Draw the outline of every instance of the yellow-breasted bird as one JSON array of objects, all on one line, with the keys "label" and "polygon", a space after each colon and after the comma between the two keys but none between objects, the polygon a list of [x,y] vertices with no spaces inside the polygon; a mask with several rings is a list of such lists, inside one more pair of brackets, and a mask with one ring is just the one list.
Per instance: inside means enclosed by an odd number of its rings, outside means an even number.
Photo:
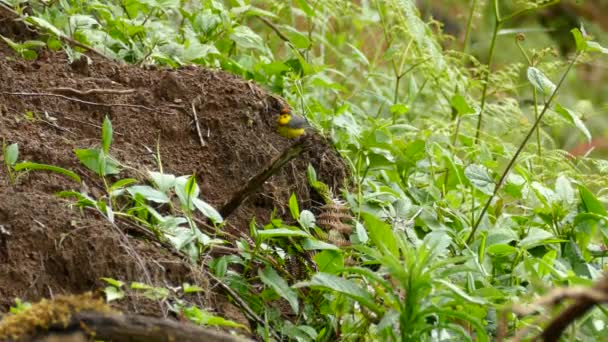
[{"label": "yellow-breasted bird", "polygon": [[284,107],[281,111],[279,116],[277,120],[277,130],[280,135],[287,138],[293,139],[305,134],[305,129],[310,127],[306,119],[300,116],[293,114],[289,107]]}]

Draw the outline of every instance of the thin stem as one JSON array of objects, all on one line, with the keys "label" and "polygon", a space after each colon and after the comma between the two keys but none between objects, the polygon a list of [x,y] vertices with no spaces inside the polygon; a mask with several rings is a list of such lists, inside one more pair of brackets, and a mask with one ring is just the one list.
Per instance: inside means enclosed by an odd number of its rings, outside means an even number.
[{"label": "thin stem", "polygon": [[[489,76],[490,76],[494,53],[498,31],[501,25],[501,23],[497,16],[495,19],[495,25],[492,38],[489,54],[488,61],[488,69],[485,76],[480,107],[476,131],[475,140],[475,144],[477,144],[480,135],[481,127],[486,100],[487,96],[487,92],[489,80]],[[498,17],[498,10],[496,14]],[[497,6],[496,2],[494,6]]]},{"label": "thin stem", "polygon": [[[532,60],[527,53],[521,44],[521,39],[515,38],[516,44],[523,56],[524,56],[530,67],[534,66]],[[534,106],[535,120],[538,120],[538,116],[539,114],[538,109],[537,98],[537,94],[536,87],[532,86]],[[537,151],[539,158],[542,156],[542,152],[540,134],[540,127],[537,127],[536,133],[537,147]]]},{"label": "thin stem", "polygon": [[[537,149],[538,157],[541,158],[540,160],[542,164],[542,151],[540,133],[540,127],[537,127],[536,131]],[[535,119],[537,121],[539,116],[537,100],[537,93],[536,88],[533,87],[533,99],[534,103]]]},{"label": "thin stem", "polygon": [[468,18],[466,28],[462,51],[466,53],[469,41],[471,29],[472,27],[472,23],[475,11],[477,4],[477,0],[472,0],[472,1]]},{"label": "thin stem", "polygon": [[467,245],[472,239],[491,203],[504,182],[510,171],[532,135],[537,128],[544,115],[553,101],[558,91],[561,87],[566,77],[577,60],[581,53],[579,52],[573,59],[559,81],[555,89],[548,100],[545,103],[543,109],[536,120],[534,124],[527,134],[508,164],[495,187],[494,191],[485,204],[477,220],[472,229],[471,233],[466,241]]}]

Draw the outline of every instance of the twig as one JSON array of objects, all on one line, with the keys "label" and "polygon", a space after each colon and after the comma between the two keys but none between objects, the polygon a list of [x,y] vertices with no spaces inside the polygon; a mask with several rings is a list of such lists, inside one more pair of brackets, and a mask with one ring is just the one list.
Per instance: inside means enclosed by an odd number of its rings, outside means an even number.
[{"label": "twig", "polygon": [[160,110],[145,106],[141,105],[120,103],[110,103],[110,104],[95,102],[88,101],[66,96],[58,94],[48,93],[38,93],[16,92],[0,92],[0,94],[4,95],[21,96],[55,97],[60,98],[71,101],[84,104],[91,105],[106,107],[122,107],[137,108],[144,109],[150,111],[160,111]]},{"label": "twig", "polygon": [[260,20],[270,28],[278,35],[280,39],[291,44],[293,44],[290,39],[283,34],[274,24],[267,19],[263,17],[259,16],[254,16]]},{"label": "twig", "polygon": [[200,102],[200,94],[198,97],[191,102],[191,107],[195,124],[196,130],[201,146],[205,148],[206,144],[203,138],[200,127],[198,117],[197,115],[195,102],[201,103]]},{"label": "twig", "polygon": [[84,96],[94,94],[116,94],[120,95],[129,94],[136,92],[136,89],[105,89],[101,88],[91,89],[83,91],[68,87],[57,87],[53,88],[46,89],[52,93],[68,95],[77,95]]},{"label": "twig", "polygon": [[309,148],[309,144],[305,144],[307,136],[304,136],[295,142],[267,167],[253,177],[239,190],[231,198],[220,210],[220,214],[225,218],[231,215],[247,197],[257,190],[267,180],[287,163]]}]

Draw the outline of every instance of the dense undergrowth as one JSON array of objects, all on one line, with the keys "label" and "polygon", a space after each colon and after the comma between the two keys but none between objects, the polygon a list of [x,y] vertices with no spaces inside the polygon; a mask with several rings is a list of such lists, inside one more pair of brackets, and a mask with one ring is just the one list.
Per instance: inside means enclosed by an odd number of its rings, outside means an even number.
[{"label": "dense undergrowth", "polygon": [[[520,1],[508,7],[497,1],[471,1],[472,30],[482,13],[492,16],[492,30],[475,35],[488,41],[487,63],[459,50],[444,51],[439,43],[444,38],[421,19],[412,0],[363,1],[223,1],[132,0],[126,1],[37,1],[1,0],[48,36],[44,42],[9,42],[24,58],[35,58],[39,46],[63,47],[71,59],[81,54],[71,41],[78,41],[111,58],[135,64],[157,63],[174,67],[191,64],[226,70],[257,82],[287,99],[317,130],[331,138],[351,168],[350,190],[332,189],[328,202],[341,198],[352,210],[349,243],[323,242],[313,214],[292,200],[289,207],[299,226],[287,226],[278,219],[251,224],[252,242],[238,240],[239,253],[208,262],[212,274],[232,288],[261,319],[255,332],[261,338],[280,337],[307,340],[490,340],[501,334],[511,337],[521,331],[536,335],[553,311],[518,316],[512,308],[515,303],[528,303],[555,286],[589,285],[601,276],[608,232],[604,202],[608,164],[604,160],[572,156],[558,148],[551,133],[568,127],[583,140],[592,138],[571,97],[563,104],[560,95],[576,82],[576,66],[607,52],[574,27],[572,39],[576,52],[567,58],[557,57],[543,46],[531,46],[522,33],[500,42],[520,51],[526,62],[492,66],[493,57],[501,48],[494,39],[499,29],[513,19],[531,13],[558,1]],[[114,196],[130,194],[134,204],[126,213],[196,259],[209,243],[222,243],[198,232],[191,214],[196,208],[212,218],[220,232],[222,217],[200,200],[194,179],[153,173],[153,187],[127,188],[130,180],[108,189],[109,200],[100,204],[94,199],[80,198],[80,204],[96,206],[107,215]],[[598,340],[608,336],[606,311],[598,308],[587,314],[567,331],[571,340]],[[185,216],[167,218],[151,212],[146,201],[163,202],[173,186],[180,199]],[[295,279],[290,265],[304,254],[302,277]],[[110,281],[112,298],[120,297],[122,283]],[[107,163],[91,167],[103,178]],[[281,297],[287,303],[283,308],[268,304]],[[315,185],[314,170],[309,170],[311,182]]]}]

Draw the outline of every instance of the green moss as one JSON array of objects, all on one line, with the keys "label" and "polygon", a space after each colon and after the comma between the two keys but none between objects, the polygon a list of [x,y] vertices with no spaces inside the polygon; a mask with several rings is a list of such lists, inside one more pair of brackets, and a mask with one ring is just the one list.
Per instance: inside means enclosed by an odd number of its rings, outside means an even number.
[{"label": "green moss", "polygon": [[44,299],[34,305],[30,308],[17,314],[10,314],[4,317],[0,323],[0,340],[13,339],[17,339],[32,334],[37,330],[47,330],[49,326],[60,324],[67,326],[73,314],[82,311],[113,312],[114,310],[101,299],[94,298],[91,292],[79,295],[59,296],[51,300]]}]

